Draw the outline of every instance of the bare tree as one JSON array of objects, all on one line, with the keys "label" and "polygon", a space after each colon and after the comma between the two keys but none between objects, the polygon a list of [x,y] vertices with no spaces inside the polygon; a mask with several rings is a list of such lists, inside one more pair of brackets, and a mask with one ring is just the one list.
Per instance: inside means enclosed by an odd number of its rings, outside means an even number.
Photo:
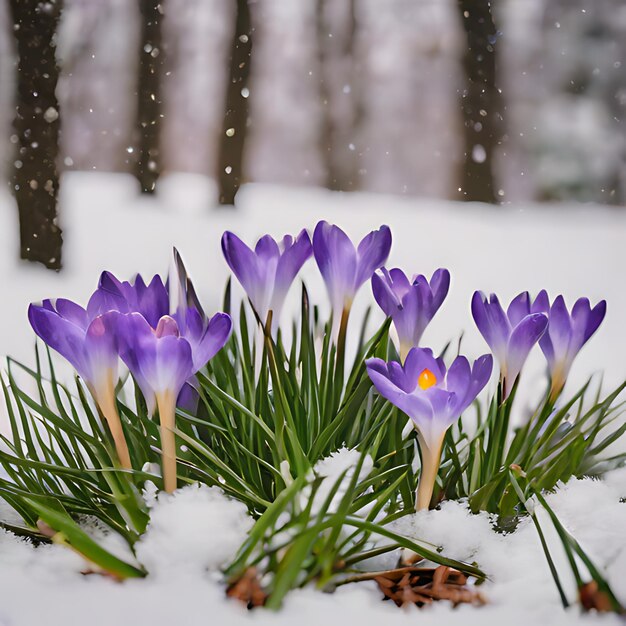
[{"label": "bare tree", "polygon": [[55,35],[61,10],[61,0],[50,0],[43,2],[36,0],[11,0],[10,5],[18,54],[16,112],[14,121],[18,150],[14,163],[11,181],[18,207],[20,223],[20,252],[21,258],[42,263],[51,269],[61,269],[62,232],[57,223],[57,201],[59,182],[57,167],[59,124],[59,107],[55,93],[59,73],[55,55]]},{"label": "bare tree", "polygon": [[243,159],[249,118],[248,87],[252,47],[252,26],[248,0],[237,0],[235,27],[231,46],[230,67],[225,110],[218,162],[219,204],[233,204],[235,195],[242,181],[243,173]]},{"label": "bare tree", "polygon": [[139,56],[138,105],[137,110],[139,143],[136,175],[140,183],[143,193],[152,193],[155,189],[160,170],[160,153],[159,148],[161,119],[160,71],[163,62],[162,35],[162,23],[164,12],[164,0],[140,0],[141,30]]},{"label": "bare tree", "polygon": [[463,200],[473,201],[496,202],[493,163],[494,150],[500,141],[501,111],[499,94],[496,84],[496,42],[497,32],[492,15],[490,0],[457,0],[467,40],[467,45],[463,60],[466,79],[466,85],[462,95],[462,106],[465,141],[465,160],[462,187]]},{"label": "bare tree", "polygon": [[12,153],[10,139],[10,126],[12,119],[12,112],[14,101],[14,68],[15,62],[13,45],[13,36],[9,29],[9,12],[7,3],[0,2],[0,180],[4,182],[8,177],[8,168],[9,154]]}]

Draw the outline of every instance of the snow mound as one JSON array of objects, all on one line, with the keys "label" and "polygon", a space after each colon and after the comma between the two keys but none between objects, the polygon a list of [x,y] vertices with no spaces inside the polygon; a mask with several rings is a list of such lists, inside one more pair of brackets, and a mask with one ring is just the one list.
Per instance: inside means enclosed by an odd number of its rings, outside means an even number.
[{"label": "snow mound", "polygon": [[[334,495],[328,508],[329,513],[336,512],[352,480],[362,453],[355,449],[349,449],[344,447],[317,462],[314,467],[314,473],[318,476],[324,478],[316,493],[313,512],[317,512],[327,499],[337,481],[341,478],[341,484]],[[363,461],[357,480],[357,484],[365,480],[372,470],[373,466],[373,460],[368,454]]]},{"label": "snow mound", "polygon": [[151,508],[151,521],[145,534],[135,547],[138,560],[147,568],[151,576],[170,576],[174,573],[181,575],[187,574],[196,576],[207,570],[217,569],[234,556],[237,550],[246,537],[253,523],[244,505],[225,496],[219,489],[200,485],[190,485],[178,490],[173,495],[161,494]]}]

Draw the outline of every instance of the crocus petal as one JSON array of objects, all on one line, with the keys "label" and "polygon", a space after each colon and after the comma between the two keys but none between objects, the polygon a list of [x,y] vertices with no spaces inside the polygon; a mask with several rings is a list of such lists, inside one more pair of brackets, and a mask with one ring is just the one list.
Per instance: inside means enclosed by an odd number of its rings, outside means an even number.
[{"label": "crocus petal", "polygon": [[418,288],[414,287],[402,297],[402,303],[401,308],[397,309],[392,316],[393,322],[397,332],[401,345],[405,344],[411,347],[416,347],[419,343],[422,334],[429,321],[428,315],[420,305],[420,297]]},{"label": "crocus petal", "polygon": [[177,407],[193,415],[197,414],[200,396],[197,388],[198,384],[196,377],[193,377],[185,382],[178,396],[176,403]]},{"label": "crocus petal", "polygon": [[604,319],[606,312],[606,301],[602,300],[591,311],[588,320],[586,330],[584,336],[584,342],[586,342],[596,331]]},{"label": "crocus petal", "polygon": [[85,331],[75,324],[63,318],[59,314],[44,307],[31,304],[28,310],[28,319],[35,333],[49,346],[58,352],[76,369],[80,376],[89,382],[90,374],[90,369],[84,358],[84,347]]},{"label": "crocus petal", "polygon": [[400,389],[389,380],[389,374],[385,362],[379,359],[367,359],[366,366],[369,377],[379,393],[385,398],[401,410],[416,423],[428,423],[432,418],[432,406],[422,393],[420,396],[414,394],[408,393]]},{"label": "crocus petal", "polygon": [[61,317],[81,328],[86,329],[89,323],[89,317],[86,310],[77,304],[69,300],[61,298],[58,298],[55,302],[55,306],[56,310]]},{"label": "crocus petal", "polygon": [[137,313],[119,314],[116,321],[118,336],[120,357],[127,366],[144,397],[149,415],[153,414],[156,408],[156,399],[155,392],[151,384],[146,378],[140,365],[139,354],[144,348],[148,351],[156,340],[152,328],[141,314]]},{"label": "crocus petal", "polygon": [[421,420],[415,424],[419,429],[426,442],[430,446],[440,439],[443,434],[460,416],[460,411],[458,410],[459,398],[455,393],[437,387],[433,387],[425,391],[422,395],[427,399],[431,406],[432,410],[432,417],[428,420]]},{"label": "crocus petal", "polygon": [[97,384],[103,375],[112,376],[113,380],[117,380],[118,362],[118,336],[115,312],[109,312],[95,318],[87,329],[84,341],[84,359],[90,370],[89,378],[90,382]]},{"label": "crocus petal", "polygon": [[433,296],[433,307],[432,316],[440,308],[448,293],[450,282],[450,274],[448,270],[444,268],[438,268],[433,274],[430,281],[430,286]]},{"label": "crocus petal", "polygon": [[548,317],[542,313],[530,314],[525,318],[513,329],[508,345],[508,349],[507,368],[506,375],[508,382],[512,385],[519,374],[526,360],[531,349],[540,338],[546,330],[548,323]]},{"label": "crocus petal", "polygon": [[[177,314],[177,321],[184,323],[185,316],[185,312],[188,308],[192,308],[198,311],[201,316],[204,317],[204,312],[192,282],[188,275],[187,271],[181,256],[177,249],[174,246],[173,250],[172,263],[168,275],[167,286],[163,288],[167,301],[167,308],[164,312],[159,306],[155,307],[159,314],[157,319],[170,312]],[[162,283],[159,276],[155,276],[151,284],[147,289],[151,294],[152,298],[160,298]],[[149,322],[151,320],[146,316]]]},{"label": "crocus petal", "polygon": [[227,231],[223,234],[221,243],[223,254],[227,263],[239,281],[260,316],[266,314],[266,311],[257,310],[267,298],[264,288],[263,278],[259,272],[256,254],[242,241],[233,233]]},{"label": "crocus petal", "polygon": [[507,314],[511,327],[517,326],[526,316],[530,314],[530,299],[528,291],[521,293],[512,300],[507,310]]},{"label": "crocus petal", "polygon": [[191,349],[187,341],[181,338],[170,335],[156,340],[156,358],[152,362],[151,353],[146,354],[146,358],[140,354],[139,361],[147,380],[151,383],[157,394],[170,391],[176,398],[185,382],[193,374],[193,365]]},{"label": "crocus petal", "polygon": [[[158,338],[142,315],[135,313],[127,315],[129,322],[126,326],[124,336],[127,351],[122,351],[122,356],[132,373],[145,382],[155,395],[169,392],[177,397],[184,383],[193,373],[193,368],[191,348],[188,342],[184,338],[169,334]],[[132,353],[132,358],[128,359],[128,353]]]},{"label": "crocus petal", "polygon": [[471,368],[469,362],[466,357],[459,355],[448,369],[446,377],[446,387],[448,391],[453,392],[460,398],[464,399],[470,386],[471,372]]},{"label": "crocus petal", "polygon": [[493,369],[493,358],[491,354],[485,354],[478,358],[473,364],[471,374],[469,386],[465,396],[460,403],[459,408],[461,413],[472,403],[488,382],[491,376]]},{"label": "crocus petal", "polygon": [[269,235],[263,235],[257,242],[255,249],[256,256],[266,262],[268,262],[279,259],[280,252],[277,242]]},{"label": "crocus petal", "polygon": [[395,293],[400,300],[411,290],[412,283],[401,269],[397,268],[393,268],[387,272],[384,267],[380,270],[386,275],[394,293]]},{"label": "crocus petal", "polygon": [[565,356],[568,352],[572,335],[571,319],[563,298],[562,296],[558,296],[555,300],[550,309],[549,318],[549,332],[551,341],[555,355],[557,361],[560,360],[559,355]]},{"label": "crocus petal", "polygon": [[147,286],[141,287],[137,285],[137,280],[141,278],[138,274],[136,282],[137,311],[141,313],[152,327],[155,327],[161,317],[169,313],[170,309],[169,304],[169,294],[159,275],[155,275]]},{"label": "crocus petal", "polygon": [[479,331],[487,343],[491,347],[493,340],[493,333],[487,317],[486,308],[486,297],[484,293],[480,291],[475,291],[472,298],[471,307],[472,316]]},{"label": "crocus petal", "polygon": [[192,343],[193,359],[193,367],[194,373],[198,371],[206,365],[223,347],[229,339],[232,329],[232,321],[229,315],[222,313],[216,313],[209,321],[207,327],[201,340],[196,344]]},{"label": "crocus petal", "polygon": [[129,308],[127,299],[123,291],[121,282],[110,272],[104,270],[100,277],[97,290],[91,296],[87,305],[87,311],[89,319],[93,319],[98,315],[111,311],[118,311],[124,313],[129,312]]},{"label": "crocus petal", "polygon": [[312,245],[307,231],[303,229],[292,243],[286,244],[277,266],[274,284],[274,289],[270,306],[273,312],[275,322],[277,323],[287,293],[296,276],[304,264],[312,255]]},{"label": "crocus petal", "polygon": [[397,387],[406,393],[410,393],[416,388],[416,380],[410,378],[405,370],[399,362],[392,361],[387,364],[387,375],[390,381]]},{"label": "crocus petal", "polygon": [[164,315],[158,322],[155,329],[155,336],[159,338],[170,335],[172,336],[179,337],[180,333],[178,325],[175,319],[168,315]]},{"label": "crocus petal", "polygon": [[365,282],[371,278],[375,271],[384,265],[389,255],[392,241],[391,231],[388,226],[383,225],[377,230],[371,232],[363,238],[358,247],[357,252],[357,272],[354,284],[355,291]]},{"label": "crocus petal", "polygon": [[506,350],[511,328],[507,318],[495,294],[492,294],[489,301],[482,292],[478,291],[474,293],[472,300],[472,314],[478,328],[482,335],[501,365],[505,365],[507,358]]},{"label": "crocus petal", "polygon": [[391,317],[402,306],[401,302],[392,289],[391,282],[385,275],[379,275],[378,273],[374,273],[371,279],[372,291],[376,301],[387,317]]},{"label": "crocus petal", "polygon": [[357,253],[352,243],[346,234],[339,228],[324,221],[320,221],[316,226],[313,237],[313,250],[315,259],[324,280],[335,315],[339,314],[346,304],[350,303],[356,293],[355,280],[357,268]]},{"label": "crocus petal", "polygon": [[541,312],[548,313],[550,309],[549,297],[546,290],[541,290],[538,294],[534,302],[532,303],[530,312],[533,313]]}]

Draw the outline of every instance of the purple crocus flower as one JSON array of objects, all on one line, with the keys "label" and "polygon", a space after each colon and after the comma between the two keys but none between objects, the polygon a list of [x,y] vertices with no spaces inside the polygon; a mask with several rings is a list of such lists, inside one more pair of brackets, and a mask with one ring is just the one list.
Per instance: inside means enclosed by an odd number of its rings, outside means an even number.
[{"label": "purple crocus flower", "polygon": [[101,274],[97,289],[91,297],[87,306],[87,311],[92,317],[110,311],[118,311],[122,313],[139,312],[151,325],[156,326],[160,318],[169,312],[169,298],[168,291],[159,275],[155,275],[148,285],[138,273],[133,282],[119,280],[110,272],[106,271]]},{"label": "purple crocus flower", "polygon": [[306,230],[302,230],[295,238],[290,235],[285,235],[279,244],[269,235],[261,236],[253,250],[234,234],[226,230],[222,237],[222,249],[226,261],[247,294],[254,309],[261,320],[265,322],[271,309],[273,331],[277,331],[280,314],[288,291],[295,277],[312,253],[311,241]]},{"label": "purple crocus flower", "polygon": [[547,360],[551,379],[550,397],[553,401],[561,392],[564,386],[575,357],[584,345],[600,326],[606,314],[606,301],[602,300],[592,308],[587,298],[579,298],[573,306],[570,313],[567,308],[563,296],[559,294],[551,306],[547,292],[543,289],[538,295],[531,307],[533,312],[541,312],[547,314],[549,320],[548,329],[538,342]]},{"label": "purple crocus flower", "polygon": [[134,312],[125,314],[117,313],[116,324],[120,339],[120,356],[132,373],[144,396],[149,407],[158,407],[161,429],[164,487],[167,492],[172,492],[176,487],[176,453],[174,432],[176,403],[186,382],[208,362],[226,344],[232,329],[231,317],[219,312],[207,321],[195,308],[190,307],[180,313],[162,316],[154,328],[140,313]]},{"label": "purple crocus flower", "polygon": [[[101,274],[97,290],[91,297],[87,306],[88,313],[95,315],[110,311],[116,311],[123,314],[139,313],[152,328],[156,329],[161,318],[172,313],[177,322],[186,329],[188,316],[193,329],[201,326],[205,316],[178,250],[174,247],[172,269],[165,284],[159,275],[155,275],[147,285],[139,273],[132,282],[119,280],[110,272],[106,271]],[[149,414],[153,414],[156,408],[156,398],[149,385],[144,382],[139,372],[135,372],[135,380],[142,391]],[[178,406],[184,404],[188,409],[194,400],[194,381],[193,376],[183,388],[184,397],[179,398]],[[190,308],[196,312],[189,313]]]},{"label": "purple crocus flower", "polygon": [[359,288],[370,279],[375,271],[384,265],[389,255],[392,240],[390,228],[382,225],[379,230],[373,231],[364,237],[356,248],[343,230],[324,221],[319,221],[313,235],[313,253],[327,288],[333,313],[333,337],[336,341],[342,316],[347,318],[354,298]]},{"label": "purple crocus flower", "polygon": [[394,361],[387,363],[380,359],[374,358],[366,360],[367,373],[380,394],[410,417],[417,431],[422,461],[422,466],[416,499],[416,510],[427,509],[430,503],[439,465],[444,436],[449,427],[456,421],[482,390],[491,376],[493,360],[491,355],[483,355],[471,366],[465,356],[458,356],[447,371],[443,359],[434,357],[431,349],[411,348],[403,365]]},{"label": "purple crocus flower", "polygon": [[435,271],[430,281],[423,275],[415,275],[411,280],[398,268],[387,270],[383,267],[381,273],[374,273],[371,280],[373,293],[377,302],[386,315],[392,319],[399,337],[401,360],[405,359],[410,349],[418,346],[425,329],[440,307],[448,292],[450,281],[450,275],[448,270],[441,268]]},{"label": "purple crocus flower", "polygon": [[529,352],[545,332],[548,324],[548,317],[543,313],[531,311],[530,300],[528,292],[521,293],[513,299],[505,313],[496,295],[492,294],[488,299],[482,292],[478,291],[473,294],[471,306],[473,318],[479,330],[499,363],[503,388],[503,400],[508,398],[528,356]]},{"label": "purple crocus flower", "polygon": [[69,361],[84,381],[107,422],[114,440],[119,461],[125,469],[131,468],[130,457],[115,399],[115,389],[118,379],[118,338],[112,323],[111,312],[100,313],[86,310],[74,302],[64,299],[57,299],[54,304],[49,300],[45,300],[41,306],[33,304],[29,306],[28,317],[34,331],[45,343]]}]

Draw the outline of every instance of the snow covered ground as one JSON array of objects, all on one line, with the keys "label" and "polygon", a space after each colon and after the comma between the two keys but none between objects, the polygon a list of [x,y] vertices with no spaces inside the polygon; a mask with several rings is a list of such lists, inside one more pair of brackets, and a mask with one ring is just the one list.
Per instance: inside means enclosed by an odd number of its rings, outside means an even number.
[{"label": "snow covered ground", "polygon": [[[547,288],[551,294],[564,293],[570,305],[577,296],[608,300],[607,320],[578,358],[571,376],[572,389],[594,372],[603,371],[606,385],[616,385],[626,377],[626,291],[623,280],[626,257],[626,211],[597,206],[541,205],[494,207],[361,194],[335,194],[321,190],[248,186],[239,194],[237,210],[210,207],[214,191],[204,178],[172,175],[155,198],[139,197],[134,179],[119,175],[72,173],[64,178],[61,220],[65,238],[63,272],[57,274],[17,261],[17,227],[12,200],[0,194],[0,277],[4,292],[0,329],[0,352],[32,363],[34,338],[25,319],[28,302],[59,296],[85,301],[105,267],[122,277],[166,271],[172,244],[179,248],[208,311],[219,307],[227,272],[218,243],[224,229],[231,229],[250,242],[265,232],[280,235],[314,225],[319,218],[336,222],[356,237],[383,223],[390,224],[395,239],[389,264],[428,275],[439,266],[449,267],[453,279],[450,295],[423,339],[437,350],[464,331],[463,352],[475,356],[488,350],[470,318],[469,301],[474,288],[496,292],[506,301],[520,291]],[[383,602],[374,584],[349,585],[332,595],[306,590],[292,594],[280,614],[248,613],[224,599],[217,572],[224,545],[236,546],[248,530],[238,505],[201,489],[197,494],[182,492],[172,503],[159,505],[159,517],[144,541],[152,543],[155,575],[146,580],[117,584],[96,576],[82,577],[79,557],[57,546],[35,549],[7,534],[0,535],[0,625],[31,626],[45,617],[50,626],[65,624],[231,624],[317,624],[321,621],[402,624],[418,620],[425,624],[528,624],[619,623],[617,617],[580,616],[576,608],[563,613],[533,527],[525,522],[512,536],[495,535],[486,516],[470,516],[457,502],[401,522],[403,530],[444,545],[449,556],[477,561],[494,578],[485,589],[491,604],[484,608],[436,606],[418,615]],[[599,565],[605,566],[621,600],[626,603],[626,503],[626,470],[616,470],[603,481],[573,481],[550,498],[554,507]],[[543,361],[537,348],[525,373],[526,393],[539,393]],[[303,273],[314,299],[325,306],[325,295],[313,261],[308,263]],[[168,526],[178,530],[171,541],[188,550],[182,562],[166,539]],[[373,301],[367,287],[358,297],[357,309]],[[185,541],[194,535],[203,549],[190,552]],[[190,523],[189,506],[198,514]]]},{"label": "snow covered ground", "polygon": [[[147,558],[153,574],[146,580],[130,580],[122,584],[97,576],[82,576],[85,564],[77,555],[59,546],[34,547],[6,533],[0,534],[0,623],[4,626],[30,626],[41,622],[43,615],[49,626],[83,624],[91,626],[132,625],[169,626],[176,623],[191,626],[221,625],[282,626],[344,623],[400,625],[411,624],[463,626],[550,624],[555,626],[588,625],[616,626],[624,623],[615,615],[582,615],[577,607],[563,610],[532,524],[526,519],[514,534],[505,536],[494,533],[487,515],[470,515],[461,503],[448,502],[441,509],[405,518],[396,525],[405,533],[443,546],[449,556],[478,562],[493,578],[482,587],[489,603],[480,609],[465,605],[453,610],[444,602],[417,613],[413,606],[399,611],[391,602],[381,602],[381,594],[373,582],[346,585],[330,595],[309,588],[291,593],[280,612],[247,611],[234,601],[226,600],[218,568],[245,537],[249,525],[243,505],[229,501],[216,489],[187,487],[158,505],[152,516],[153,522],[138,548],[139,555]],[[614,471],[602,482],[588,480],[572,481],[549,498],[550,504],[606,573],[622,601],[626,600],[626,505],[619,500],[626,497],[626,469]],[[547,533],[557,565],[566,573],[565,557],[551,532]],[[573,583],[566,575],[562,578],[565,588],[573,594]],[[549,530],[549,523],[544,519],[544,528]]]}]

